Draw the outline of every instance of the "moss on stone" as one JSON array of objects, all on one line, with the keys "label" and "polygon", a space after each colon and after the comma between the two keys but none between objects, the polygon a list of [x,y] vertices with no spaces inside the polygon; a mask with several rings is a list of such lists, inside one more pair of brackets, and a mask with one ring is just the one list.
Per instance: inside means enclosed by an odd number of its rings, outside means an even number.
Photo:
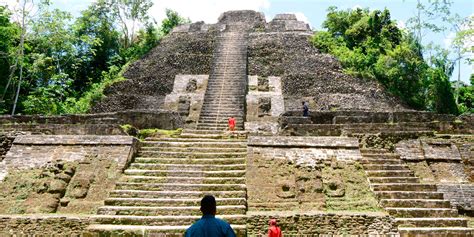
[{"label": "moss on stone", "polygon": [[341,162],[332,162],[332,164],[325,167],[322,172],[322,176],[324,188],[326,211],[371,211],[378,212],[383,210],[378,205],[377,199],[374,194],[370,189],[365,173],[360,163],[348,164]]},{"label": "moss on stone", "polygon": [[57,181],[65,182],[58,179],[56,175],[61,173],[65,173],[77,164],[71,163],[54,162],[41,169],[19,170],[14,170],[9,173],[3,182],[0,183],[0,210],[0,214],[13,214],[36,213],[51,213],[56,211],[59,204],[60,197],[64,194],[66,186],[62,187],[53,184]]},{"label": "moss on stone", "polygon": [[150,137],[175,137],[181,134],[182,130],[182,129],[171,130],[155,129],[141,129],[140,131],[139,129],[138,135],[137,135],[139,139],[144,139]]}]

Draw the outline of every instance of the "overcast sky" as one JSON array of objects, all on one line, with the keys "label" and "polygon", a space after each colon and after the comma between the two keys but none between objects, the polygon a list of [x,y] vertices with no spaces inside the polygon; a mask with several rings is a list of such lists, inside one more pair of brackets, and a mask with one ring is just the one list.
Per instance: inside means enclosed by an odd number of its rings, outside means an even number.
[{"label": "overcast sky", "polygon": [[[367,0],[363,1],[345,0],[154,0],[154,5],[150,11],[150,15],[159,23],[164,17],[165,8],[169,8],[174,10],[184,17],[188,17],[193,21],[204,21],[208,23],[215,23],[219,15],[223,12],[229,10],[234,10],[249,9],[263,12],[266,16],[267,20],[271,20],[274,15],[280,13],[295,13],[298,19],[309,23],[316,30],[321,29],[321,25],[326,16],[326,9],[330,6],[336,6],[341,9],[353,8],[357,7],[383,10],[384,8],[388,8],[392,14],[392,18],[397,20],[399,26],[403,27],[407,19],[415,14],[416,8],[416,0]],[[51,0],[55,7],[68,11],[77,16],[94,0]],[[470,0],[455,0],[452,11],[464,17],[469,16],[474,14],[474,1]],[[430,35],[426,37],[431,41],[444,47],[449,47],[450,41],[454,34],[450,31],[446,31],[435,35]],[[463,63],[461,73],[463,81],[468,82],[470,74],[472,73],[472,67]],[[0,0],[0,3],[11,5],[16,3],[18,0]],[[457,66],[453,76],[457,77]],[[424,3],[428,0],[422,0]]]}]

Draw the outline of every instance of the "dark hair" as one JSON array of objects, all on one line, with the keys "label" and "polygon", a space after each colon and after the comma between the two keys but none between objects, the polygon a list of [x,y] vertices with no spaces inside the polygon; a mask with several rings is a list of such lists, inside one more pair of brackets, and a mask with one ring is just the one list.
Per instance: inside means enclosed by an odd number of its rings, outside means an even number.
[{"label": "dark hair", "polygon": [[204,216],[205,215],[215,215],[216,211],[216,201],[213,195],[207,195],[203,197],[201,201],[201,207],[200,209]]},{"label": "dark hair", "polygon": [[303,106],[305,103],[305,101],[302,101]]}]

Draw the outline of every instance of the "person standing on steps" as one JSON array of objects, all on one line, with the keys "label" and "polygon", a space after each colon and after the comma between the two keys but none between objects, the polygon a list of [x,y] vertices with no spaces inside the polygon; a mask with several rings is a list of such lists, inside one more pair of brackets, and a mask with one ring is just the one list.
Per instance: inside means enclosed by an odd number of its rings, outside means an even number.
[{"label": "person standing on steps", "polygon": [[271,219],[269,222],[269,224],[268,237],[282,237],[282,235],[280,227],[277,226],[277,222],[276,219]]},{"label": "person standing on steps", "polygon": [[234,130],[235,132],[235,126],[236,122],[234,117],[233,116],[228,119],[229,130],[233,132]]},{"label": "person standing on steps", "polygon": [[196,222],[190,227],[186,230],[185,237],[202,237],[200,236],[209,237],[236,237],[234,232],[230,225],[226,222],[220,219],[215,217],[216,211],[216,201],[213,195],[205,195],[201,201],[201,205],[200,209],[203,214],[202,218]]},{"label": "person standing on steps", "polygon": [[303,108],[303,115],[304,117],[308,117],[309,115],[309,108],[306,102],[304,101],[302,102]]}]

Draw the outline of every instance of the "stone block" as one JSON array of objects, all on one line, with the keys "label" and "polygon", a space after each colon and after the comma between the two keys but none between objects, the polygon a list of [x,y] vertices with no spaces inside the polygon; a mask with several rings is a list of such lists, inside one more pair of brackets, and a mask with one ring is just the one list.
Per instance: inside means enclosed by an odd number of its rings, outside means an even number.
[{"label": "stone block", "polygon": [[273,19],[273,20],[277,20],[292,21],[297,21],[297,18],[295,14],[287,13],[283,13],[285,14],[276,14],[274,18]]}]

